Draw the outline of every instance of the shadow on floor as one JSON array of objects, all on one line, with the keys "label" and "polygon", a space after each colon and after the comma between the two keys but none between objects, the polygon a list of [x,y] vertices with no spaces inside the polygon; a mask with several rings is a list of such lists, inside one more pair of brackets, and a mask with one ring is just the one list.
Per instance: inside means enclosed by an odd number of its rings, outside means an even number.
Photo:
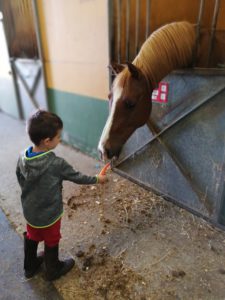
[{"label": "shadow on floor", "polygon": [[0,208],[0,292],[0,299],[3,300],[19,300],[24,299],[22,300],[30,299],[35,300],[39,299],[44,300],[58,300],[63,299],[58,293],[52,283],[47,282],[43,279],[43,275],[40,274],[29,280],[26,280],[23,274],[23,242],[11,226],[2,210]]}]

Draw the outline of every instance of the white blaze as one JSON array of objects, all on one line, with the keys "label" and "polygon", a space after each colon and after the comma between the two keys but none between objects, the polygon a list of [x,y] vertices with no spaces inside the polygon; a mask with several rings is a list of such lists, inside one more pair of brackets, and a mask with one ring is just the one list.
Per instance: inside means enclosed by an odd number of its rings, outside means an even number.
[{"label": "white blaze", "polygon": [[110,114],[105,125],[99,142],[98,148],[104,156],[105,154],[105,145],[109,137],[109,133],[113,123],[116,106],[117,103],[121,96],[123,89],[117,85],[113,89],[113,98],[112,105],[111,109]]}]

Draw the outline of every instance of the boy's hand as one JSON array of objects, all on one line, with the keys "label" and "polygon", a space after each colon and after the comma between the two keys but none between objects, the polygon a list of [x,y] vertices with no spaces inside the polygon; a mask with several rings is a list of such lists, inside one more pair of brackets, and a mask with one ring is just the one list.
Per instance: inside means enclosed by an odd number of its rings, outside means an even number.
[{"label": "boy's hand", "polygon": [[98,175],[98,183],[101,183],[102,184],[107,182],[108,180],[107,176],[105,175]]}]

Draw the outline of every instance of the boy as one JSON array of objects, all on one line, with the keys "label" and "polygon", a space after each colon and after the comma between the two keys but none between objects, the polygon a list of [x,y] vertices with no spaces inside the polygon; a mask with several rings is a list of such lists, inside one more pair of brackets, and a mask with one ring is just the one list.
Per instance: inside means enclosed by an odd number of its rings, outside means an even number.
[{"label": "boy", "polygon": [[[62,180],[68,180],[80,184],[93,184],[106,182],[106,177],[99,175],[94,177],[85,175],[77,171],[63,159],[55,155],[51,150],[55,148],[60,142],[60,137],[63,126],[62,120],[56,114],[42,110],[38,110],[28,121],[27,130],[31,141],[33,142],[34,146],[29,148],[20,156],[17,164],[16,173],[18,181],[22,191],[21,199],[24,216],[27,222],[27,232],[24,233],[24,268],[26,277],[31,278],[38,270],[43,261],[45,261],[47,280],[54,280],[70,271],[74,265],[74,260],[71,258],[61,262],[58,257],[59,241],[61,237],[60,232],[61,218],[63,213],[62,190]],[[37,249],[39,241],[44,241],[44,255],[37,257]]]}]

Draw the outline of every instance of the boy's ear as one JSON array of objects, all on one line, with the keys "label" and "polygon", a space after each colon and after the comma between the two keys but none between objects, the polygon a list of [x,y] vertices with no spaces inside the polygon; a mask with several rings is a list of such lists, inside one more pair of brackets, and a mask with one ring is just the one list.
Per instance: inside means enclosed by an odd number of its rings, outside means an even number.
[{"label": "boy's ear", "polygon": [[43,138],[43,142],[46,146],[51,140],[50,138],[45,138],[44,140]]}]

